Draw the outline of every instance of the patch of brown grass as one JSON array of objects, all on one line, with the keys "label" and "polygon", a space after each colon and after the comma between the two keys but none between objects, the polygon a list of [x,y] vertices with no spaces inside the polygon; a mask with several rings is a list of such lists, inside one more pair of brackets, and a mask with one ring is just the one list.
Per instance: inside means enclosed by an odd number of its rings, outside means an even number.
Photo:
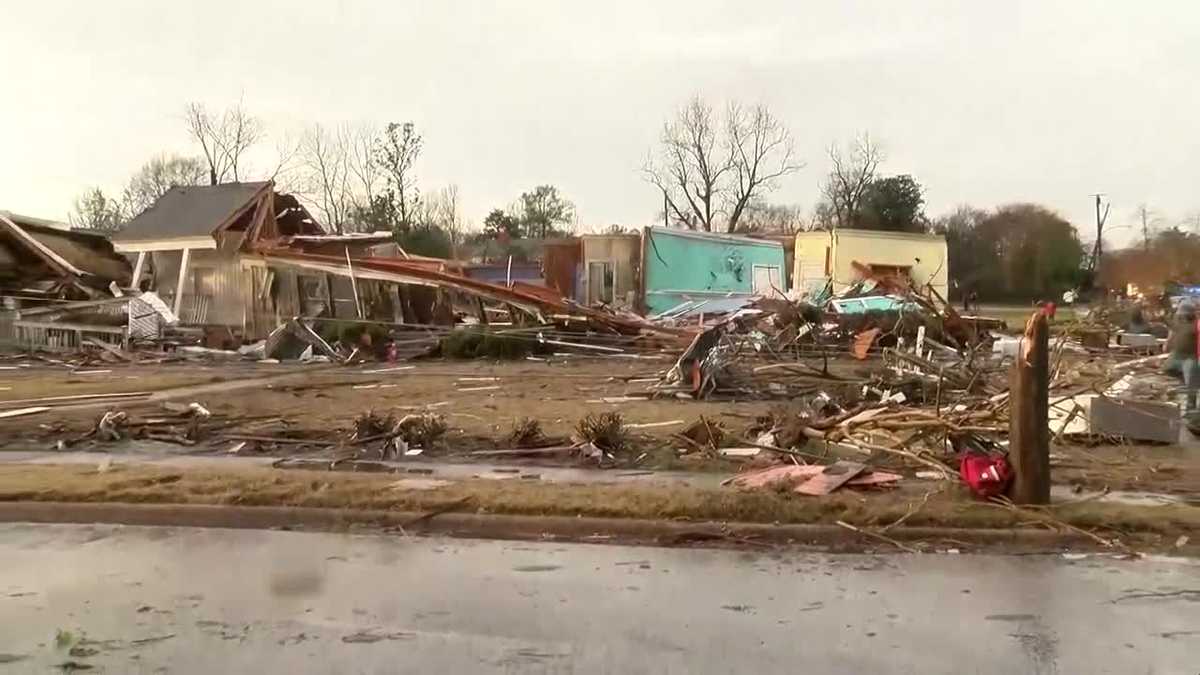
[{"label": "patch of brown grass", "polygon": [[[501,481],[479,480],[456,482],[433,491],[395,489],[396,474],[351,474],[297,470],[247,469],[170,471],[148,467],[117,467],[102,474],[92,467],[72,465],[0,465],[0,501],[53,501],[288,506],[415,511],[436,510],[469,497],[472,510],[502,514],[776,523],[833,523],[839,520],[861,526],[884,526],[906,514],[922,497],[910,490],[870,493],[843,490],[820,499],[766,490],[707,489],[676,485],[572,485],[513,480]],[[1200,528],[1200,510],[1182,506],[1145,507],[1091,502],[1054,508],[1054,517],[1078,527],[1171,535]],[[999,528],[1025,526],[1029,521],[1015,513],[976,502],[964,490],[950,489],[934,495],[904,523],[908,526]]]}]

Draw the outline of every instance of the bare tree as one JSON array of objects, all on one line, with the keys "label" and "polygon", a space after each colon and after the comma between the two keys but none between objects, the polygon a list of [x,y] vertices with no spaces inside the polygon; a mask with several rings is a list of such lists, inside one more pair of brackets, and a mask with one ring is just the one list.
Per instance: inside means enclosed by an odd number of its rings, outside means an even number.
[{"label": "bare tree", "polygon": [[739,232],[752,232],[791,235],[807,229],[802,207],[798,205],[770,204],[762,201],[756,201],[747,205],[737,227]]},{"label": "bare tree", "polygon": [[284,192],[294,191],[290,187],[292,181],[300,167],[304,132],[295,133],[286,129],[282,134],[275,137],[274,144],[274,158],[272,170],[265,175],[277,184],[277,190]]},{"label": "bare tree", "polygon": [[828,201],[821,200],[814,208],[807,227],[807,231],[830,231],[836,228],[837,224],[837,220],[833,208]]},{"label": "bare tree", "polygon": [[718,196],[726,174],[732,170],[733,158],[730,146],[719,140],[719,125],[710,106],[697,95],[678,111],[675,119],[664,124],[660,142],[659,158],[648,160],[643,171],[649,181],[658,187],[663,194],[666,208],[672,219],[690,229],[712,230],[721,205]]},{"label": "bare tree", "polygon": [[647,159],[642,171],[646,179],[662,191],[667,219],[690,229],[735,231],[745,211],[754,199],[776,188],[779,179],[801,167],[793,155],[793,142],[787,129],[761,104],[748,109],[737,103],[729,103],[724,119],[719,119],[709,104],[696,95],[663,128],[658,153]]},{"label": "bare tree", "polygon": [[450,240],[452,257],[457,255],[457,246],[462,242],[465,228],[465,222],[460,212],[459,201],[459,187],[455,184],[451,184],[435,192],[432,201],[436,224],[445,231]]},{"label": "bare tree", "polygon": [[377,127],[365,122],[350,129],[348,164],[351,175],[355,185],[356,205],[362,208],[367,208],[377,193],[383,177],[380,165],[376,162],[375,149],[380,141],[380,134]]},{"label": "bare tree", "polygon": [[440,191],[440,197],[443,227],[450,236],[453,245],[457,246],[461,241],[465,224],[459,209],[459,189],[457,184],[451,184]]},{"label": "bare tree", "polygon": [[868,133],[864,132],[854,139],[853,143],[845,151],[835,143],[829,147],[828,152],[832,167],[827,179],[822,185],[822,192],[833,211],[835,222],[838,227],[853,227],[859,223],[861,215],[863,197],[868,187],[874,179],[877,167],[882,160],[882,152],[872,141]]},{"label": "bare tree", "polygon": [[263,124],[259,119],[247,113],[240,102],[218,115],[211,113],[203,104],[195,102],[185,105],[184,118],[189,134],[200,146],[209,169],[209,181],[211,185],[231,181],[236,182],[240,180],[245,168],[245,153],[265,136]]},{"label": "bare tree", "polygon": [[337,233],[342,233],[355,204],[350,167],[350,129],[344,125],[329,130],[315,123],[302,136],[299,146],[299,155],[304,174],[304,192],[320,211],[326,224],[332,226]]},{"label": "bare tree", "polygon": [[731,190],[725,197],[731,202],[726,206],[729,214],[728,231],[734,231],[751,201],[775,189],[779,179],[800,169],[803,164],[795,160],[793,142],[790,133],[764,105],[756,105],[748,111],[735,102],[728,105],[726,128],[728,142],[733,150]]}]

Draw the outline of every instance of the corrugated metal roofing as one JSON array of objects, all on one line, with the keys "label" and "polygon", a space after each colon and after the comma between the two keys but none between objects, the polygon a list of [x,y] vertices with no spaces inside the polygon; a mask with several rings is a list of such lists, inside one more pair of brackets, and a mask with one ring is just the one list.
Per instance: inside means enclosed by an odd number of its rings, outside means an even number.
[{"label": "corrugated metal roofing", "polygon": [[193,186],[172,188],[151,206],[136,217],[113,239],[121,242],[209,236],[236,211],[245,206],[262,190],[270,184],[266,182],[232,183],[213,186]]}]

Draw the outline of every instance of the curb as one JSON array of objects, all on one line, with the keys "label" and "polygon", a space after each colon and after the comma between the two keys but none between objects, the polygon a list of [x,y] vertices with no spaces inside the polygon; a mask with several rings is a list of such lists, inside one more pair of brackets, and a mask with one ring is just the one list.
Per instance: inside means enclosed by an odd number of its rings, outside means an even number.
[{"label": "curb", "polygon": [[[45,502],[0,502],[0,523],[110,524],[223,528],[232,529],[289,529],[340,533],[351,529],[470,538],[675,546],[688,545],[751,547],[765,545],[812,547],[834,552],[897,551],[896,547],[836,526],[821,524],[779,524],[691,522],[583,517],[502,515],[471,513],[445,513],[433,515],[408,512],[298,507],[107,503]],[[1100,548],[1082,535],[1044,531],[916,527],[901,527],[887,533],[889,538],[903,542],[939,543],[939,548],[975,547],[1023,553]]]}]

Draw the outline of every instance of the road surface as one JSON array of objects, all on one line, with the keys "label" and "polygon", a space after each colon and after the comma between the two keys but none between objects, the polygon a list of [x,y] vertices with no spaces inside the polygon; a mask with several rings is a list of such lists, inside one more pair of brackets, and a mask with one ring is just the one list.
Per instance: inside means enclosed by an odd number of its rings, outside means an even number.
[{"label": "road surface", "polygon": [[1200,565],[1192,561],[1050,556],[836,556],[793,552],[749,552],[455,540],[270,531],[16,524],[0,526],[0,672],[48,672],[51,665],[75,662],[108,673],[697,673],[1200,673]]}]

